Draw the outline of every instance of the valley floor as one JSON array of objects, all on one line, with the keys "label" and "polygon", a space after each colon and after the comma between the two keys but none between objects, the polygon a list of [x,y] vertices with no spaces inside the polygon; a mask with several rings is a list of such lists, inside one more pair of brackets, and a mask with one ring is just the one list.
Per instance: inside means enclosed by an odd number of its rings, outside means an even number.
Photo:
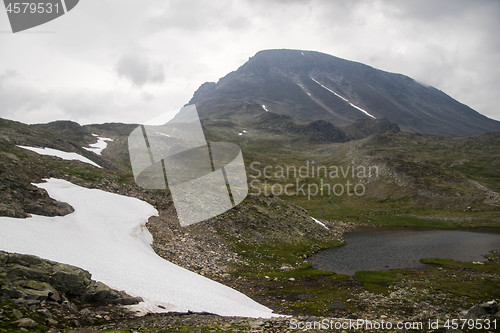
[{"label": "valley floor", "polygon": [[[434,266],[421,270],[373,272],[364,276],[348,277],[305,267],[262,273],[237,271],[218,280],[244,293],[278,313],[291,315],[277,318],[263,319],[218,316],[206,313],[173,313],[151,314],[138,318],[117,306],[85,308],[87,305],[76,302],[74,311],[65,310],[63,306],[52,304],[31,305],[8,302],[2,304],[0,332],[18,332],[16,319],[27,316],[36,320],[36,326],[29,331],[49,331],[112,332],[293,332],[299,331],[319,332],[325,329],[304,329],[311,325],[340,325],[361,319],[370,320],[372,324],[417,325],[418,329],[408,329],[403,331],[429,331],[418,327],[438,320],[441,326],[433,332],[447,332],[446,321],[461,318],[485,325],[498,325],[500,313],[497,302],[485,302],[500,298],[500,252],[495,252],[482,264],[461,262],[443,259],[427,260]],[[50,324],[42,314],[44,308],[49,308],[58,324]],[[376,332],[381,330],[362,328],[344,330],[351,332]],[[463,330],[453,332],[468,331],[466,325]]]},{"label": "valley floor", "polygon": [[[0,140],[0,162],[3,190],[0,194],[0,215],[18,219],[32,215],[59,216],[54,219],[72,219],[78,215],[78,206],[71,208],[64,197],[53,200],[41,189],[31,185],[51,176],[85,188],[85,192],[100,190],[145,201],[159,212],[150,218],[145,228],[130,225],[136,232],[117,239],[124,248],[168,260],[182,270],[182,276],[206,282],[205,296],[215,283],[208,283],[202,276],[234,289],[218,286],[240,301],[268,314],[272,312],[290,317],[255,319],[198,313],[162,313],[136,317],[119,305],[97,305],[75,300],[56,302],[32,302],[0,298],[0,332],[37,331],[68,331],[82,328],[107,332],[300,332],[298,323],[333,318],[362,319],[390,322],[423,322],[438,319],[443,326],[448,319],[467,318],[485,320],[500,320],[497,303],[500,299],[500,257],[497,251],[479,263],[427,258],[428,267],[421,270],[400,270],[380,272],[359,272],[354,277],[313,269],[306,259],[318,250],[342,245],[343,233],[363,223],[372,225],[447,228],[498,227],[499,197],[471,183],[469,179],[479,179],[495,192],[499,193],[497,168],[491,168],[492,153],[498,155],[498,135],[472,139],[441,139],[406,134],[386,134],[350,144],[320,146],[325,163],[354,160],[367,165],[377,162],[386,175],[367,185],[367,196],[354,201],[347,197],[337,198],[333,205],[327,198],[284,200],[280,197],[249,195],[240,205],[217,217],[183,229],[179,225],[171,197],[163,191],[145,191],[135,186],[130,171],[120,172],[117,166],[129,164],[122,159],[127,136],[101,134],[115,139],[97,160],[103,168],[41,155],[16,146],[57,142],[51,133],[10,123],[12,133]],[[212,303],[210,310],[191,307],[198,301],[196,295],[190,299],[189,310],[197,311],[236,310],[226,304]],[[42,251],[60,241],[39,239],[36,234],[29,236],[41,243],[36,249]],[[283,147],[275,142],[263,142],[264,160],[275,153],[269,147]],[[291,166],[303,160],[287,151],[278,151],[278,157],[289,158]],[[98,225],[93,225],[93,239],[116,234],[115,230],[97,231]],[[106,274],[98,279],[113,285],[124,274]],[[99,222],[90,214],[100,211],[91,203],[86,218],[94,223]],[[156,297],[154,286],[139,285],[135,290],[139,293],[146,289]],[[117,261],[122,259],[120,249],[109,246]],[[50,145],[65,151],[73,151],[69,144]],[[52,232],[49,236],[62,239],[66,236]],[[2,245],[14,239],[4,235]],[[72,254],[54,250],[60,257]],[[107,260],[102,260],[103,269],[109,269]],[[321,220],[322,225],[312,220],[311,215]],[[125,289],[125,285],[115,284],[115,288]],[[80,138],[77,147],[87,142]],[[125,210],[114,207],[126,217]],[[202,307],[211,298],[204,297]],[[173,311],[187,311],[184,306]],[[21,227],[11,222],[12,229]],[[75,244],[67,240],[69,249]],[[390,147],[380,151],[383,144]],[[411,155],[418,151],[418,159]]]}]

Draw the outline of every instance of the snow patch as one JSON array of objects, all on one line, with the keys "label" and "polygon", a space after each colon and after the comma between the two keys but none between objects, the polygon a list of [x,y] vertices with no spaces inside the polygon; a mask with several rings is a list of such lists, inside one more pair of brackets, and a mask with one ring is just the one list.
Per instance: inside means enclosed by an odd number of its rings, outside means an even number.
[{"label": "snow patch", "polygon": [[365,110],[349,102],[350,105],[355,108],[364,113],[370,117],[374,119],[376,119],[376,118]]},{"label": "snow patch", "polygon": [[349,102],[347,101],[349,100],[344,97],[335,92],[329,88],[323,85],[315,79],[311,77],[311,79],[325,89],[332,93],[336,96],[347,102]]},{"label": "snow patch", "polygon": [[38,154],[43,155],[58,157],[64,160],[76,160],[80,161],[84,163],[90,164],[99,168],[103,168],[97,164],[89,159],[83,156],[73,152],[66,152],[50,148],[39,148],[35,147],[25,146],[18,145],[18,147],[32,151]]},{"label": "snow patch", "polygon": [[100,137],[98,135],[94,134],[91,134],[95,137],[97,137],[97,142],[93,144],[89,144],[89,147],[81,147],[89,151],[93,152],[98,155],[101,155],[103,150],[107,147],[107,142],[105,141],[114,141],[114,140],[110,138]]},{"label": "snow patch", "polygon": [[308,96],[312,96],[311,93],[309,93],[301,83],[297,83],[300,87]]},{"label": "snow patch", "polygon": [[263,109],[267,112],[269,111],[266,107],[266,105],[261,105]]},{"label": "snow patch", "polygon": [[350,102],[344,97],[335,92],[322,84],[312,77],[311,78],[312,80],[325,89],[332,93],[336,96],[349,103],[349,105],[353,107],[362,112],[368,116],[374,119],[376,119],[376,117],[370,114],[370,113],[363,109],[355,105]]},{"label": "snow patch", "polygon": [[95,189],[87,189],[63,180],[51,178],[44,183],[34,185],[47,191],[53,199],[66,202],[74,208],[74,212],[65,216],[50,217],[34,215],[27,219],[0,217],[0,250],[34,255],[47,259],[80,267],[92,273],[93,279],[100,281],[117,290],[123,290],[133,296],[140,296],[145,300],[137,305],[130,306],[131,310],[142,312],[157,312],[180,311],[207,312],[225,316],[268,317],[277,316],[269,309],[235,290],[178,266],[158,256],[151,247],[153,237],[145,226],[149,217],[159,215],[154,207],[141,200]]},{"label": "snow patch", "polygon": [[328,230],[330,229],[323,223],[315,218],[311,216],[311,219],[317,223],[318,224],[322,226]]}]

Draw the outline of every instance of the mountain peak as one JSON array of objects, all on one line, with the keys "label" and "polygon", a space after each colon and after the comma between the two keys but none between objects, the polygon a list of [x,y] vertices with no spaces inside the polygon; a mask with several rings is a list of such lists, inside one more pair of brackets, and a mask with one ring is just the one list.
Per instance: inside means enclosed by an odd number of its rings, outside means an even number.
[{"label": "mountain peak", "polygon": [[216,83],[205,83],[197,91],[190,102],[197,104],[202,117],[225,117],[237,111],[250,102],[265,105],[269,112],[290,116],[300,121],[326,120],[340,126],[348,126],[360,119],[374,119],[385,118],[397,124],[403,131],[450,136],[464,136],[500,130],[500,122],[487,118],[435,88],[423,85],[404,75],[386,72],[361,63],[347,60],[323,53],[312,51],[281,49],[272,49],[258,52],[239,68],[222,78]]}]

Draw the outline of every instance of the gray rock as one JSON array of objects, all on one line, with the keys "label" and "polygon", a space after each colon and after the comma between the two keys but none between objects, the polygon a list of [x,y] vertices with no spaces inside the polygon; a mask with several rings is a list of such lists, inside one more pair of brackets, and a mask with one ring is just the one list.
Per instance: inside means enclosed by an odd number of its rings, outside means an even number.
[{"label": "gray rock", "polygon": [[62,264],[56,264],[53,268],[53,273],[51,282],[52,286],[61,292],[69,296],[74,296],[78,297],[85,294],[86,289],[91,283],[91,275],[89,272],[76,267]]},{"label": "gray rock", "polygon": [[37,326],[37,323],[33,320],[29,318],[22,318],[15,322],[16,324],[17,322],[18,327],[29,328],[33,328]]},{"label": "gray rock", "polygon": [[481,307],[485,309],[485,311],[489,314],[493,314],[499,311],[500,309],[498,303],[494,300],[480,304]]},{"label": "gray rock", "polygon": [[330,304],[330,308],[333,310],[345,310],[346,306],[339,298],[335,298],[335,300]]},{"label": "gray rock", "polygon": [[58,321],[51,318],[48,318],[46,322],[48,324],[46,325],[52,326],[56,326],[60,323]]},{"label": "gray rock", "polygon": [[61,302],[67,300],[66,296],[70,299],[75,299],[80,301],[128,305],[136,304],[142,301],[142,298],[130,296],[123,291],[118,291],[110,288],[102,283],[91,280],[91,275],[88,271],[72,266],[41,259],[35,256],[8,253],[0,250],[0,295],[14,300],[18,303],[34,305],[47,301]]},{"label": "gray rock", "polygon": [[18,264],[20,263],[16,263],[9,266],[7,278],[10,280],[19,280],[24,279],[28,280],[47,281],[49,280],[49,272],[39,267],[35,266],[34,267]]},{"label": "gray rock", "polygon": [[21,311],[17,309],[13,309],[12,312],[15,318],[19,320],[20,319],[24,316],[23,315]]},{"label": "gray rock", "polygon": [[53,316],[51,312],[47,309],[44,308],[42,309],[37,310],[37,312],[43,315],[48,318],[53,318]]},{"label": "gray rock", "polygon": [[0,288],[0,294],[5,297],[7,298],[14,299],[22,298],[24,295],[21,291],[16,289],[14,286],[10,285],[2,285]]},{"label": "gray rock", "polygon": [[83,300],[86,301],[102,303],[107,304],[118,304],[129,305],[136,304],[142,301],[142,298],[134,297],[130,296],[123,291],[118,291],[110,288],[104,284],[100,282],[95,282],[89,286],[83,296]]},{"label": "gray rock", "polygon": [[84,316],[89,316],[93,313],[87,308],[85,308],[81,310],[80,311],[79,313]]},{"label": "gray rock", "polygon": [[23,298],[30,299],[35,299],[41,301],[45,301],[49,299],[56,300],[60,300],[59,294],[49,283],[31,280],[21,285],[24,289],[25,297]]},{"label": "gray rock", "polygon": [[68,301],[64,301],[61,305],[63,308],[72,312],[77,313],[78,311],[78,309],[76,305]]},{"label": "gray rock", "polygon": [[491,301],[479,304],[477,304],[472,307],[466,312],[465,317],[469,319],[476,319],[489,314],[493,314],[497,313],[500,309],[498,303],[494,300]]},{"label": "gray rock", "polygon": [[3,256],[7,258],[6,262],[9,263],[19,264],[24,266],[39,265],[42,263],[42,259],[38,257],[29,255],[22,255],[24,254],[14,253],[6,254],[6,252],[3,252]]},{"label": "gray rock", "polygon": [[487,312],[480,304],[476,304],[468,310],[465,317],[468,319],[476,319],[481,317],[487,314]]}]

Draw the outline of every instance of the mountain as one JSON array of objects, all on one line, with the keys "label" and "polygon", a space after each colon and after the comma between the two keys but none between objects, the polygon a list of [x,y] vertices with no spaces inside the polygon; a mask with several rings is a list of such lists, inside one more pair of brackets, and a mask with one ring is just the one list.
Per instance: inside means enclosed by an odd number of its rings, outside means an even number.
[{"label": "mountain", "polygon": [[237,118],[241,121],[248,117],[257,118],[263,117],[268,112],[289,116],[298,121],[307,122],[322,120],[328,121],[337,127],[351,126],[361,120],[386,119],[398,125],[401,131],[448,136],[465,136],[500,131],[500,122],[486,117],[435,88],[421,84],[405,75],[386,72],[363,64],[312,51],[288,50],[267,50],[259,52],[238,69],[222,78],[216,83],[208,82],[200,86],[189,103],[195,103],[202,118],[209,119],[226,119]]}]

